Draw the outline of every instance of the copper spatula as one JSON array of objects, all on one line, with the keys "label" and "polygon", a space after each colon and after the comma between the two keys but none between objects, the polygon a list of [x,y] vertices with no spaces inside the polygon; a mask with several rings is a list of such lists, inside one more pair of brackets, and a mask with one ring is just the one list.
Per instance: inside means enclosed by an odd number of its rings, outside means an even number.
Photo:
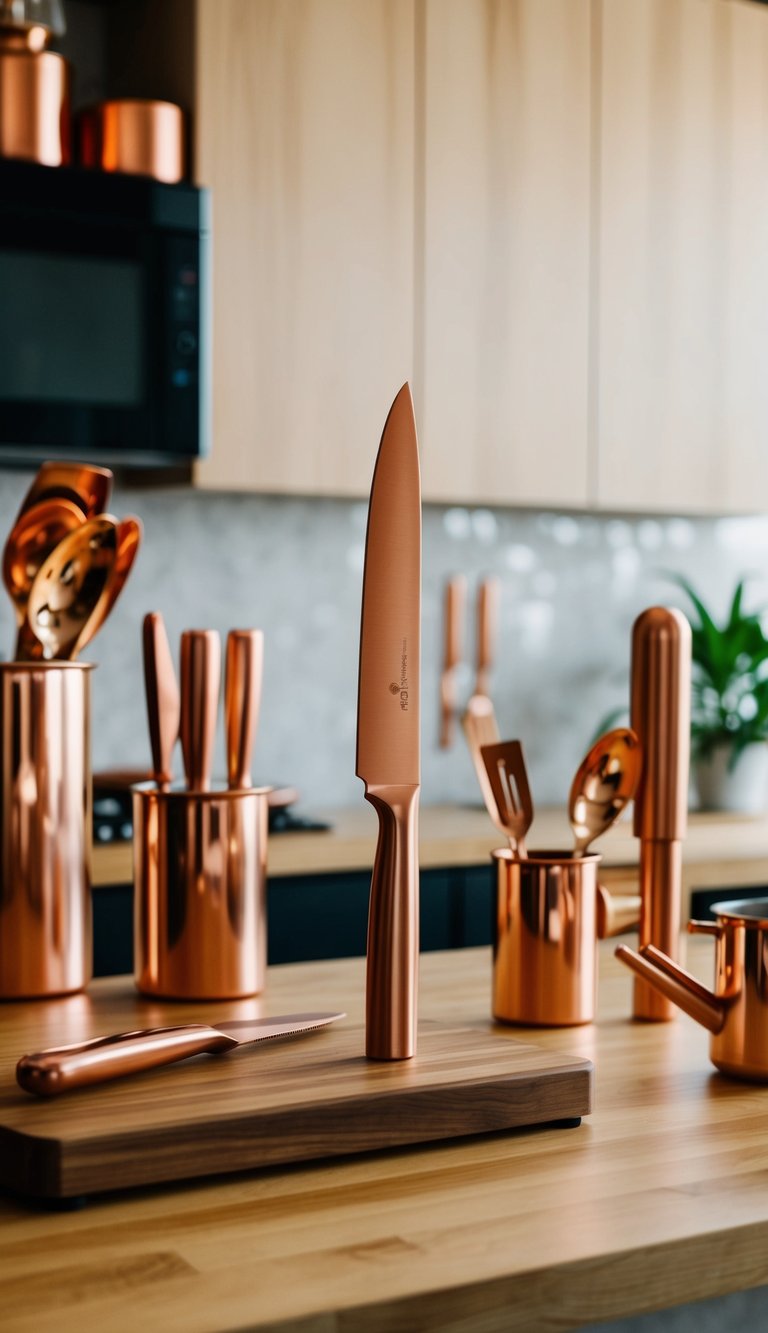
[{"label": "copper spatula", "polygon": [[487,775],[493,803],[491,815],[497,827],[508,836],[511,848],[522,859],[527,859],[525,838],[533,819],[533,805],[529,787],[525,762],[521,742],[515,740],[481,746],[481,753]]}]

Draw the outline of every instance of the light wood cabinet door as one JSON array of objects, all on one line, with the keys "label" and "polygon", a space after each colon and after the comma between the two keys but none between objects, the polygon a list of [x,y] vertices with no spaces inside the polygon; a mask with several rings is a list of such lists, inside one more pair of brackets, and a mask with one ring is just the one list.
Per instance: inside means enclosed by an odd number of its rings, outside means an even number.
[{"label": "light wood cabinet door", "polygon": [[418,43],[421,188],[417,197],[416,381],[425,497],[442,500],[584,505],[588,491],[588,361],[590,250],[590,0],[426,0]]},{"label": "light wood cabinet door", "polygon": [[602,0],[601,23],[597,383],[597,499],[601,506],[634,510],[720,512],[764,508],[768,502],[768,260],[764,221],[768,213],[768,8],[732,0]]},{"label": "light wood cabinet door", "polygon": [[197,0],[196,179],[213,190],[213,453],[198,469],[197,482],[204,487],[340,495],[367,495],[378,438],[392,399],[413,368],[414,63],[414,0]]}]

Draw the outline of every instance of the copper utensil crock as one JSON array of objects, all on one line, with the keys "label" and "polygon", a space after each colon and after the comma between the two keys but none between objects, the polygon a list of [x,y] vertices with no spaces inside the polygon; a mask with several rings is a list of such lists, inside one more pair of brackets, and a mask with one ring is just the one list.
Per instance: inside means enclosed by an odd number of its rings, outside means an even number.
[{"label": "copper utensil crock", "polygon": [[[681,912],[682,840],[686,829],[690,748],[691,628],[683,613],[673,609],[654,607],[643,612],[634,623],[632,638],[631,686],[631,724],[641,743],[643,766],[634,806],[634,833],[640,840],[640,881],[641,911],[639,933],[640,946],[652,944],[674,959],[677,953]],[[633,1017],[646,1020],[667,1021],[675,1017],[675,1006],[640,978],[634,985]]]},{"label": "copper utensil crock", "polygon": [[185,117],[181,107],[170,102],[147,99],[114,99],[83,110],[78,117],[79,157],[82,165],[106,171],[147,176],[166,183],[177,183],[183,179],[185,172]]},{"label": "copper utensil crock", "polygon": [[70,87],[70,66],[59,53],[44,49],[50,35],[43,26],[13,27],[0,23],[0,157],[28,160],[49,167],[56,167],[69,163],[71,159]]},{"label": "copper utensil crock", "polygon": [[710,1060],[722,1073],[738,1078],[768,1082],[768,900],[739,900],[713,904],[716,921],[689,921],[688,932],[712,935],[715,939],[715,989],[711,992],[672,959],[652,945],[643,946],[639,954],[625,945],[616,949],[616,956],[670,1001],[710,1031]]},{"label": "copper utensil crock", "polygon": [[142,993],[171,998],[224,999],[258,995],[265,986],[267,938],[266,915],[266,868],[269,788],[191,790],[148,783],[133,787],[135,918],[135,984]]},{"label": "copper utensil crock", "polygon": [[81,991],[91,977],[91,889],[90,665],[75,663],[0,663],[0,998],[44,997]]}]

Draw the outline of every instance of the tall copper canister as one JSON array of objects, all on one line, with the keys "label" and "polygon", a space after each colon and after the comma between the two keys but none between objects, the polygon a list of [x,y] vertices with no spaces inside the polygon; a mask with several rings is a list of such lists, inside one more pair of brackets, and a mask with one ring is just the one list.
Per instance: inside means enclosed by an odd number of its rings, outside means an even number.
[{"label": "tall copper canister", "polygon": [[91,879],[90,673],[93,665],[80,663],[10,663],[0,663],[0,994],[1,998],[43,997],[76,992],[85,988],[92,974]]},{"label": "tall copper canister", "polygon": [[135,984],[142,993],[174,999],[230,999],[258,995],[265,987],[267,951],[266,918],[266,867],[269,788],[230,789],[218,786],[202,791],[147,783],[133,787],[135,908]]},{"label": "tall copper canister", "polygon": [[70,67],[64,57],[46,47],[53,33],[48,26],[31,21],[14,23],[14,9],[7,0],[0,0],[0,156],[24,159],[53,167],[68,163],[71,159],[70,90]]},{"label": "tall copper canister", "polygon": [[[681,917],[682,840],[686,832],[690,756],[691,628],[685,616],[676,609],[652,607],[640,614],[633,627],[631,677],[631,724],[640,739],[644,764],[634,807],[634,833],[640,840],[640,947],[652,944],[674,960],[678,957]],[[633,1017],[665,1022],[675,1017],[675,1006],[645,981],[637,977],[634,986]]]}]

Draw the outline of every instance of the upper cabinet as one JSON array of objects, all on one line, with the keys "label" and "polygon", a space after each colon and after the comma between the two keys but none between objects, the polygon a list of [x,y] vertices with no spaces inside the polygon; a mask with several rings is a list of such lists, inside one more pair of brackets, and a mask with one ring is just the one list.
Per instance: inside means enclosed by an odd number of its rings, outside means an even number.
[{"label": "upper cabinet", "polygon": [[411,374],[413,358],[414,31],[413,0],[197,0],[196,179],[213,190],[213,453],[197,472],[201,486],[360,496],[369,489],[378,436],[395,393]]},{"label": "upper cabinet", "polygon": [[420,145],[417,181],[416,393],[426,497],[440,500],[584,505],[588,498],[588,347],[590,250],[590,0],[426,0],[424,26],[416,56]]},{"label": "upper cabinet", "polygon": [[606,0],[601,6],[598,188],[597,309],[597,500],[602,508],[719,512],[765,508],[768,500],[768,256],[762,221],[768,213],[768,12],[760,6],[720,0]]}]

